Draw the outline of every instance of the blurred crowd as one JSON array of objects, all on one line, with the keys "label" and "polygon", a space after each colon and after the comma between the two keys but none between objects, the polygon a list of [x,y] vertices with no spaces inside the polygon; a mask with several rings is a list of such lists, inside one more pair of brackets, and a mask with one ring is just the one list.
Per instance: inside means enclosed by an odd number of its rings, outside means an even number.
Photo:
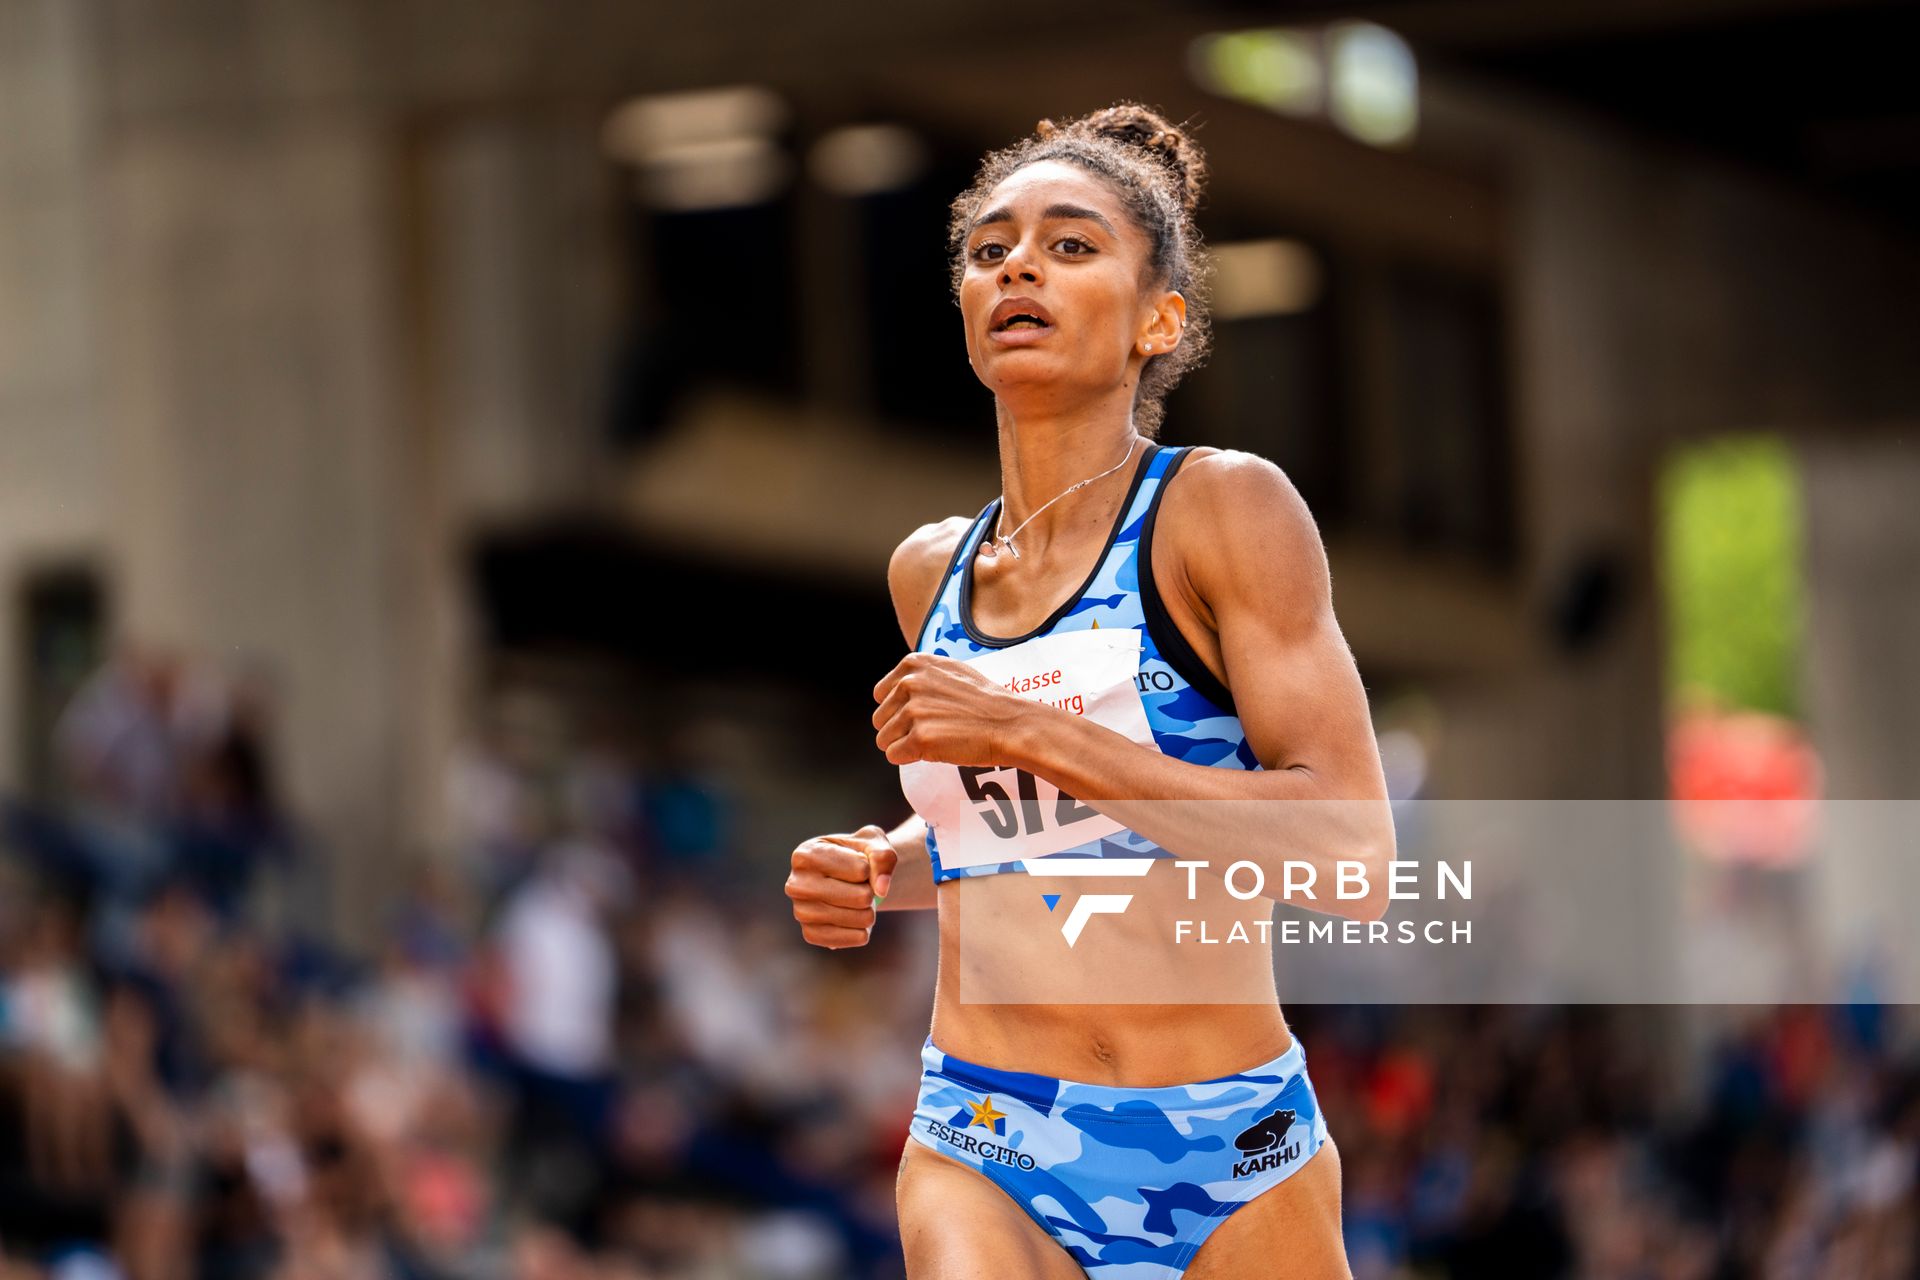
[{"label": "blurred crowd", "polygon": [[1708,1046],[1700,1078],[1676,1079],[1673,1039],[1685,1010],[1527,1007],[1313,1010],[1315,1017],[1289,1015],[1309,1051],[1314,1078],[1343,1155],[1347,1237],[1356,1277],[1567,1277],[1579,1280],[1890,1280],[1920,1273],[1915,1175],[1920,1156],[1920,1061],[1893,1009],[1859,1006],[1717,1009],[1727,1024]]},{"label": "blurred crowd", "polygon": [[[326,852],[307,841],[276,787],[270,691],[246,675],[127,651],[76,695],[55,737],[56,782],[45,799],[7,801],[0,838],[0,1278],[329,1280],[864,1280],[901,1275],[892,1196],[931,998],[935,940],[929,912],[887,915],[868,949],[831,954],[801,945],[780,891],[786,849],[744,848],[726,778],[597,744],[485,731],[464,746],[449,778],[452,848],[395,865],[392,909],[349,951],[324,910]],[[1676,1078],[1672,1009],[1290,1009],[1344,1156],[1348,1237],[1358,1277],[1564,1276],[1588,1280],[1873,1279],[1914,1275],[1920,1064],[1903,1011],[1868,1006],[1733,1011],[1697,1078]]]}]

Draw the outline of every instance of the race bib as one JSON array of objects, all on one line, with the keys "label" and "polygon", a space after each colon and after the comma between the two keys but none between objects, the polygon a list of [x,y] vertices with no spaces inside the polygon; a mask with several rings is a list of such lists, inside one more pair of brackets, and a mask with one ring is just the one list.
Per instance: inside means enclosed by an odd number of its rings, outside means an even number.
[{"label": "race bib", "polygon": [[[907,799],[935,834],[942,867],[958,868],[1044,857],[1124,830],[1123,826],[1035,775],[1008,766],[960,767],[945,763],[913,762],[900,767],[902,787]],[[1155,746],[1136,681],[1140,662],[1140,634],[1133,628],[1076,630],[1042,637],[972,658],[967,664],[1014,693],[1086,717],[1143,745]]]}]

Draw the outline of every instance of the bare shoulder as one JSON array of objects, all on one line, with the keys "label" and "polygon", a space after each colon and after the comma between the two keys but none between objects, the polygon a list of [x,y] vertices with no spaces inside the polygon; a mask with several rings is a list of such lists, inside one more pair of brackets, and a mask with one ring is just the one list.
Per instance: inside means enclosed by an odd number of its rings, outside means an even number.
[{"label": "bare shoulder", "polygon": [[918,628],[936,598],[947,565],[972,522],[965,516],[953,516],[920,527],[900,543],[891,556],[888,568],[888,584],[902,634],[909,646],[916,644]]},{"label": "bare shoulder", "polygon": [[1324,595],[1328,587],[1324,546],[1312,514],[1292,481],[1278,465],[1254,453],[1230,449],[1195,448],[1167,487],[1159,523],[1170,549],[1202,596],[1210,597],[1220,590],[1259,583],[1266,589]]}]

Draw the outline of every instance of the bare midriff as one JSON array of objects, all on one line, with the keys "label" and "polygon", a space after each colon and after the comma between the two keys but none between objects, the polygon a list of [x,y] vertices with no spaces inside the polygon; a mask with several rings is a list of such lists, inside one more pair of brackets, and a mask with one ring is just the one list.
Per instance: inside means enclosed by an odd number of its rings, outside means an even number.
[{"label": "bare midriff", "polygon": [[[1107,1086],[1154,1087],[1209,1080],[1260,1065],[1286,1052],[1292,1041],[1274,986],[1271,947],[1263,942],[1259,922],[1272,920],[1271,899],[1232,900],[1215,886],[1190,901],[1186,871],[1159,861],[1147,877],[1041,877],[1014,873],[945,881],[938,888],[940,948],[932,1029],[933,1043],[942,1051],[985,1066]],[[1071,948],[1061,929],[1078,896],[1090,893],[1132,895],[1124,911],[1091,915]],[[1052,909],[1042,896],[1060,894]]]}]

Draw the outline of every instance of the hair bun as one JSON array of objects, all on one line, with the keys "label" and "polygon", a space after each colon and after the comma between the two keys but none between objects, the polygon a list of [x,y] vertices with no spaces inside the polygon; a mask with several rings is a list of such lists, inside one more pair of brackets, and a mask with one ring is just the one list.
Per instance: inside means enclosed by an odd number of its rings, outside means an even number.
[{"label": "hair bun", "polygon": [[1184,208],[1191,212],[1200,204],[1207,174],[1204,157],[1199,147],[1182,128],[1171,123],[1157,111],[1139,103],[1123,102],[1091,113],[1078,123],[1090,133],[1141,148],[1152,156],[1172,174],[1176,181],[1176,191]]}]

